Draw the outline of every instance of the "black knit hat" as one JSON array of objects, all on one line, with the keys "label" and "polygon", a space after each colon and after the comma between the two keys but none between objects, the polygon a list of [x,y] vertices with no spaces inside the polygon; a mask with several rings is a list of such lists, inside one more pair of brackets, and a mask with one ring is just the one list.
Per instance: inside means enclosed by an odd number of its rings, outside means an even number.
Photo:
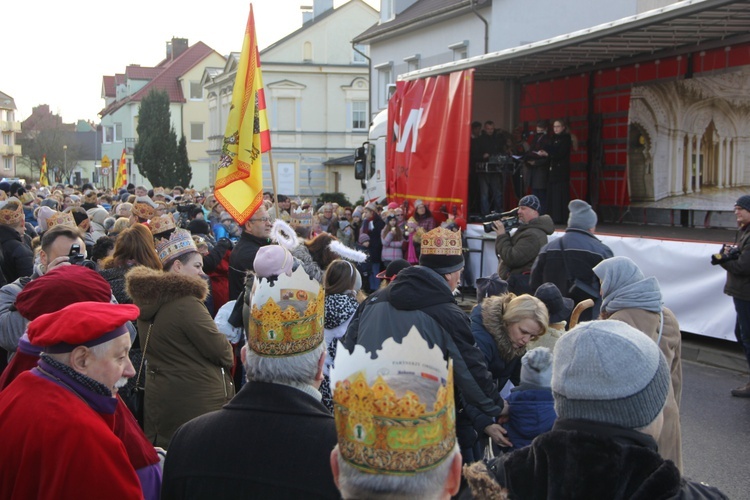
[{"label": "black knit hat", "polygon": [[744,195],[740,197],[739,197],[735,205],[740,207],[748,211],[750,211],[750,195]]},{"label": "black knit hat", "polygon": [[547,307],[549,315],[549,323],[552,324],[561,322],[569,318],[574,307],[574,301],[568,297],[563,297],[560,291],[556,285],[552,283],[544,283],[538,287],[534,295],[544,303]]}]

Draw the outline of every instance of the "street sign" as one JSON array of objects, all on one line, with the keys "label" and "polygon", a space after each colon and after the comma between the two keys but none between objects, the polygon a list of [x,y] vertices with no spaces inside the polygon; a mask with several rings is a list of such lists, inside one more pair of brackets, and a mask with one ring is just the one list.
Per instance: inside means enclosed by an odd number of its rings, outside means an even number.
[{"label": "street sign", "polygon": [[102,167],[101,170],[101,174],[102,176],[106,176],[109,175],[110,171],[109,168],[105,167]]},{"label": "street sign", "polygon": [[110,167],[111,165],[111,161],[106,154],[102,158],[101,162],[101,166],[104,167]]}]

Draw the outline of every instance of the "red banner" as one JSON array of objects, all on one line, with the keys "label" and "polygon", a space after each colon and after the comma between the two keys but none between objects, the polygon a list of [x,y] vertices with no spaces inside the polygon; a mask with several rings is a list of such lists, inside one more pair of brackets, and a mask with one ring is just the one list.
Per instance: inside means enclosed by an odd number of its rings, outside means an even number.
[{"label": "red banner", "polygon": [[389,102],[386,153],[388,199],[400,203],[408,201],[411,209],[415,200],[422,200],[437,217],[442,210],[465,218],[467,209],[468,178],[473,82],[473,69],[465,71],[410,81],[397,81],[396,91]]}]

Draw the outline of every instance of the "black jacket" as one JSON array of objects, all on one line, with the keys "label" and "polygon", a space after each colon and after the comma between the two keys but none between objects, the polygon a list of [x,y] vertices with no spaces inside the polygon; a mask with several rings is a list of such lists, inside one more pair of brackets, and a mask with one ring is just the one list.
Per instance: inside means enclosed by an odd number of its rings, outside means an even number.
[{"label": "black jacket", "polygon": [[162,500],[195,498],[213,500],[247,498],[270,499],[313,499],[340,498],[330,467],[329,456],[337,441],[334,419],[331,413],[320,402],[298,389],[284,385],[249,381],[233,399],[220,410],[198,417],[183,425],[172,437],[164,468]]},{"label": "black jacket", "polygon": [[571,134],[565,133],[553,135],[549,144],[544,149],[548,152],[550,161],[550,170],[548,179],[550,183],[561,182],[569,183],[570,177],[570,156],[572,144]]},{"label": "black jacket", "polygon": [[362,229],[361,230],[368,234],[370,241],[368,249],[369,253],[369,262],[376,263],[382,262],[382,240],[381,236],[385,223],[380,215],[376,213],[371,221],[363,221]]},{"label": "black jacket", "polygon": [[236,300],[244,287],[246,272],[253,270],[253,263],[258,250],[263,246],[270,244],[270,239],[256,237],[244,231],[230,254],[228,278],[229,282],[229,300]]},{"label": "black jacket", "polygon": [[726,261],[720,265],[727,271],[727,278],[724,293],[730,296],[741,300],[750,301],[750,223],[737,232],[735,243],[739,249],[740,253],[737,259]]},{"label": "black jacket", "polygon": [[33,265],[34,257],[33,252],[30,247],[24,244],[22,237],[14,228],[6,225],[0,225],[0,243],[3,255],[2,265],[1,269],[7,283],[10,283],[21,277],[30,276],[33,272]]},{"label": "black jacket", "polygon": [[446,356],[452,358],[455,387],[465,401],[491,416],[498,416],[501,410],[501,402],[497,388],[471,333],[468,316],[458,307],[445,279],[432,270],[422,266],[415,266],[402,270],[390,286],[373,294],[359,306],[342,340],[345,347],[351,351],[355,345],[362,345],[369,353],[379,349],[386,338],[392,338],[398,342],[407,335],[412,326],[416,327],[431,346],[437,344]]},{"label": "black jacket", "polygon": [[649,436],[633,430],[585,420],[558,420],[551,431],[537,437],[529,447],[501,456],[488,465],[498,482],[509,490],[510,498],[529,499],[566,498],[577,499],[646,500],[658,498],[671,499],[727,499],[717,488],[685,480],[672,462],[664,459],[657,453],[655,441]]}]

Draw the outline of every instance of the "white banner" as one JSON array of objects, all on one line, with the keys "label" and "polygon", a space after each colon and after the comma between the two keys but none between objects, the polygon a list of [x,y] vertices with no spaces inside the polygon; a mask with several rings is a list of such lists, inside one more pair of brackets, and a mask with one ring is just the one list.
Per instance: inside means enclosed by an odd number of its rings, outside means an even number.
[{"label": "white banner", "polygon": [[[612,249],[614,255],[628,257],[638,264],[644,275],[656,277],[659,281],[665,305],[673,311],[679,322],[682,331],[721,339],[736,340],[734,335],[735,313],[732,298],[722,293],[727,273],[720,267],[710,265],[710,256],[720,248],[720,243],[684,241],[643,237],[597,234],[596,236]],[[494,248],[495,233],[485,234],[481,224],[470,224],[466,227],[469,246],[472,251],[469,264],[475,277],[488,276],[496,272],[498,261]],[[551,241],[564,233],[557,231],[550,237]]]}]

